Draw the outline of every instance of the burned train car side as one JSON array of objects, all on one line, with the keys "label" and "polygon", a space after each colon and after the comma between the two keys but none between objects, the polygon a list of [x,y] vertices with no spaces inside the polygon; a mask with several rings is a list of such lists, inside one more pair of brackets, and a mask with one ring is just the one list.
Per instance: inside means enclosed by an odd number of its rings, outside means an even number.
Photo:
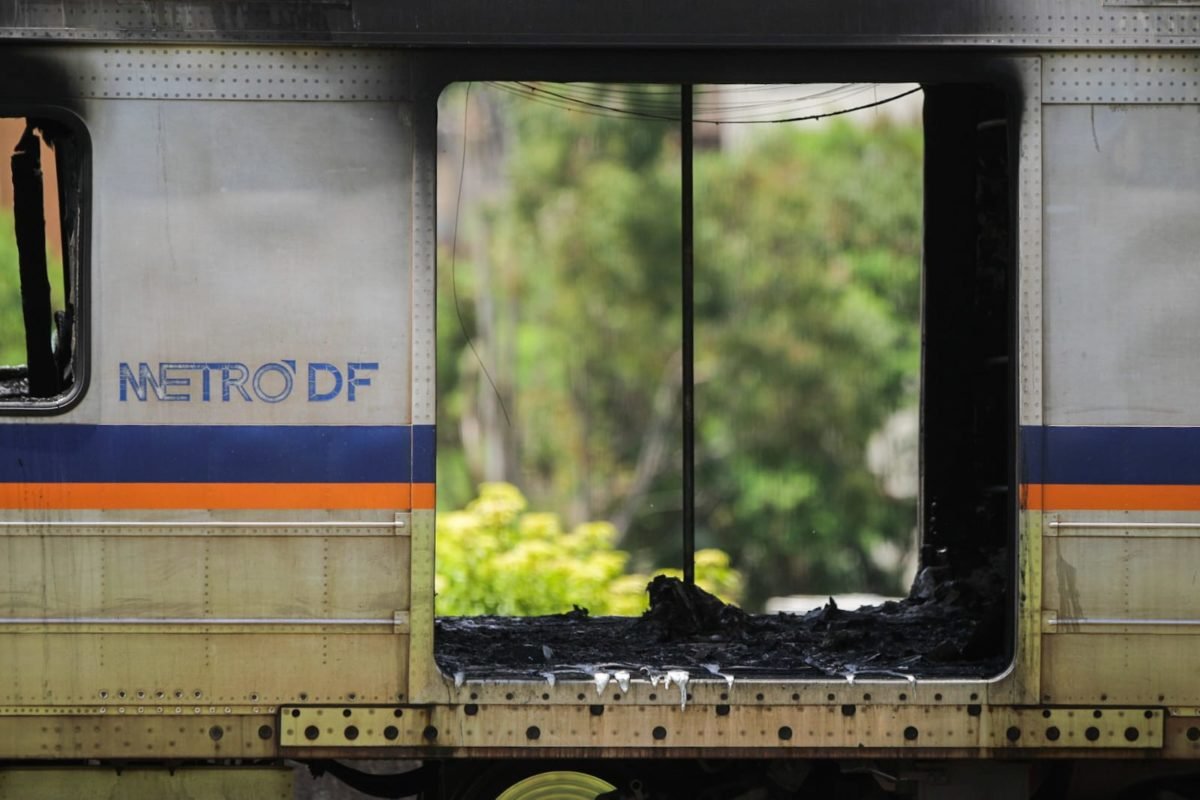
[{"label": "burned train car side", "polygon": [[[49,792],[45,766],[222,762],[219,779],[252,795],[286,785],[286,773],[241,765],[338,758],[412,758],[441,763],[446,796],[492,797],[537,773],[544,786],[665,796],[695,789],[695,772],[667,767],[662,757],[720,759],[776,788],[794,783],[801,764],[841,762],[944,793],[987,785],[1007,797],[1028,797],[1032,764],[1095,760],[1128,784],[1169,774],[1200,753],[1200,699],[1190,657],[1200,650],[1200,623],[1189,596],[1200,528],[1200,385],[1193,377],[1196,226],[1200,10],[1092,0],[1011,0],[951,7],[922,2],[887,11],[870,2],[774,3],[754,14],[728,2],[609,9],[457,3],[399,9],[387,3],[95,3],[78,6],[21,0],[0,12],[0,116],[27,121],[55,159],[70,300],[55,335],[61,392],[24,387],[21,368],[0,373],[0,719],[1,788]],[[692,673],[669,687],[637,674],[604,682],[445,674],[434,659],[434,487],[437,96],[453,81],[521,79],[675,83],[909,81],[927,88],[923,534],[932,548],[1004,554],[1004,666],[990,674],[725,677]],[[981,255],[979,218],[998,232]],[[980,200],[980,169],[1000,192]]]}]

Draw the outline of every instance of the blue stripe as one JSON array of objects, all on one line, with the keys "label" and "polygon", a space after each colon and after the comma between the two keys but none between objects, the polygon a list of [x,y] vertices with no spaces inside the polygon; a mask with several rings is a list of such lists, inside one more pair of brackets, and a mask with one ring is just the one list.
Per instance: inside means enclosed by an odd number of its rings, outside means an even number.
[{"label": "blue stripe", "polygon": [[436,483],[436,438],[435,427],[431,425],[415,425],[412,430],[413,451],[412,455],[414,483]]},{"label": "blue stripe", "polygon": [[[402,483],[410,481],[413,433],[410,426],[318,426],[96,425],[15,423],[0,425],[0,482],[150,482],[173,483],[251,482],[284,483]],[[432,463],[423,470],[432,472]]]},{"label": "blue stripe", "polygon": [[1200,485],[1200,428],[1180,427],[1094,427],[1026,426],[1021,428],[1022,478],[1024,483],[1047,484]]}]

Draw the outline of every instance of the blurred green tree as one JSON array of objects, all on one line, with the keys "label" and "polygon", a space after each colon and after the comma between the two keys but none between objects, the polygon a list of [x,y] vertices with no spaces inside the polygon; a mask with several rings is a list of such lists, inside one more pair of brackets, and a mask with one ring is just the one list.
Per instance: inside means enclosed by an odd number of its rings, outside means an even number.
[{"label": "blurred green tree", "polygon": [[[697,543],[727,551],[746,578],[746,601],[753,608],[773,593],[901,590],[899,570],[872,557],[881,544],[907,548],[916,519],[913,499],[889,497],[865,460],[868,442],[896,412],[916,406],[918,393],[922,137],[918,126],[883,119],[866,126],[841,121],[812,128],[782,126],[736,151],[699,151],[696,162]],[[478,480],[501,477],[519,484],[538,507],[554,509],[570,521],[610,519],[639,571],[679,563],[680,449],[679,153],[677,124],[592,116],[476,91],[475,101],[491,103],[506,143],[508,188],[463,222],[453,271],[443,251],[439,300],[439,393],[443,404],[439,432],[439,500],[448,508],[461,506]],[[488,464],[481,454],[489,433],[506,455]],[[497,385],[489,386],[463,334],[469,334]],[[511,422],[495,410],[501,398]]]}]

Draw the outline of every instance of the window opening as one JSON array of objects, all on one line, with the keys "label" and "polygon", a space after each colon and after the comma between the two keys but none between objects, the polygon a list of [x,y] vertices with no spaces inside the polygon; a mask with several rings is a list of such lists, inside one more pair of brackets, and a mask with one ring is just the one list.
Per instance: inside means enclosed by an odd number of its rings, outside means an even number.
[{"label": "window opening", "polygon": [[0,407],[17,408],[60,403],[77,384],[78,268],[80,240],[80,201],[82,194],[82,153],[77,135],[66,125],[56,120],[40,118],[0,117],[0,144],[8,155],[4,160],[7,173],[0,180]]},{"label": "window opening", "polygon": [[[694,638],[747,675],[975,676],[999,673],[1007,656],[1012,547],[1013,309],[1007,111],[1002,93],[983,86],[650,86],[515,83],[459,85],[444,93],[439,116],[439,384],[438,659],[444,671],[465,677],[558,675],[563,662],[590,664],[574,643],[598,640],[628,669],[695,661]],[[644,611],[650,576],[686,564],[694,547],[699,586],[741,601],[741,610],[656,578],[643,618],[618,619]],[[757,123],[814,116],[860,106],[860,117],[760,133]],[[826,599],[868,589],[862,611]],[[695,211],[688,214],[689,157],[695,151]],[[812,611],[787,603],[792,593],[819,597]],[[911,98],[906,119],[885,106],[896,98]],[[763,648],[792,654],[774,662]],[[695,422],[686,420],[692,386]]]}]

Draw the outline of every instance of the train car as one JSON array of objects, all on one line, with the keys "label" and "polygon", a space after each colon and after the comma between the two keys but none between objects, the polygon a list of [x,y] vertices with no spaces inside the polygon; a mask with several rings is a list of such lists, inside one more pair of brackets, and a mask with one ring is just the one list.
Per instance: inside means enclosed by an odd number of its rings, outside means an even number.
[{"label": "train car", "polygon": [[[1200,753],[1200,617],[1193,594],[1200,553],[1200,329],[1194,324],[1200,201],[1200,8],[1190,0],[1064,0],[729,2],[489,2],[16,0],[0,7],[0,115],[20,127],[12,190],[23,274],[45,273],[40,210],[53,161],[65,289],[57,314],[30,288],[25,330],[55,330],[0,378],[0,795],[31,797],[102,789],[131,796],[286,796],[286,761],[313,762],[383,796],[644,798],[809,796],[1036,797],[1193,796],[1192,763]],[[450,83],[482,80],[714,83],[911,82],[926,89],[922,524],[927,550],[986,551],[1002,559],[1003,667],[987,674],[724,677],[694,673],[667,689],[646,674],[609,682],[447,674],[435,660],[434,499],[437,99]],[[382,758],[421,760],[418,772],[366,778],[340,762]],[[995,219],[992,253],[983,258],[979,218]]]}]

